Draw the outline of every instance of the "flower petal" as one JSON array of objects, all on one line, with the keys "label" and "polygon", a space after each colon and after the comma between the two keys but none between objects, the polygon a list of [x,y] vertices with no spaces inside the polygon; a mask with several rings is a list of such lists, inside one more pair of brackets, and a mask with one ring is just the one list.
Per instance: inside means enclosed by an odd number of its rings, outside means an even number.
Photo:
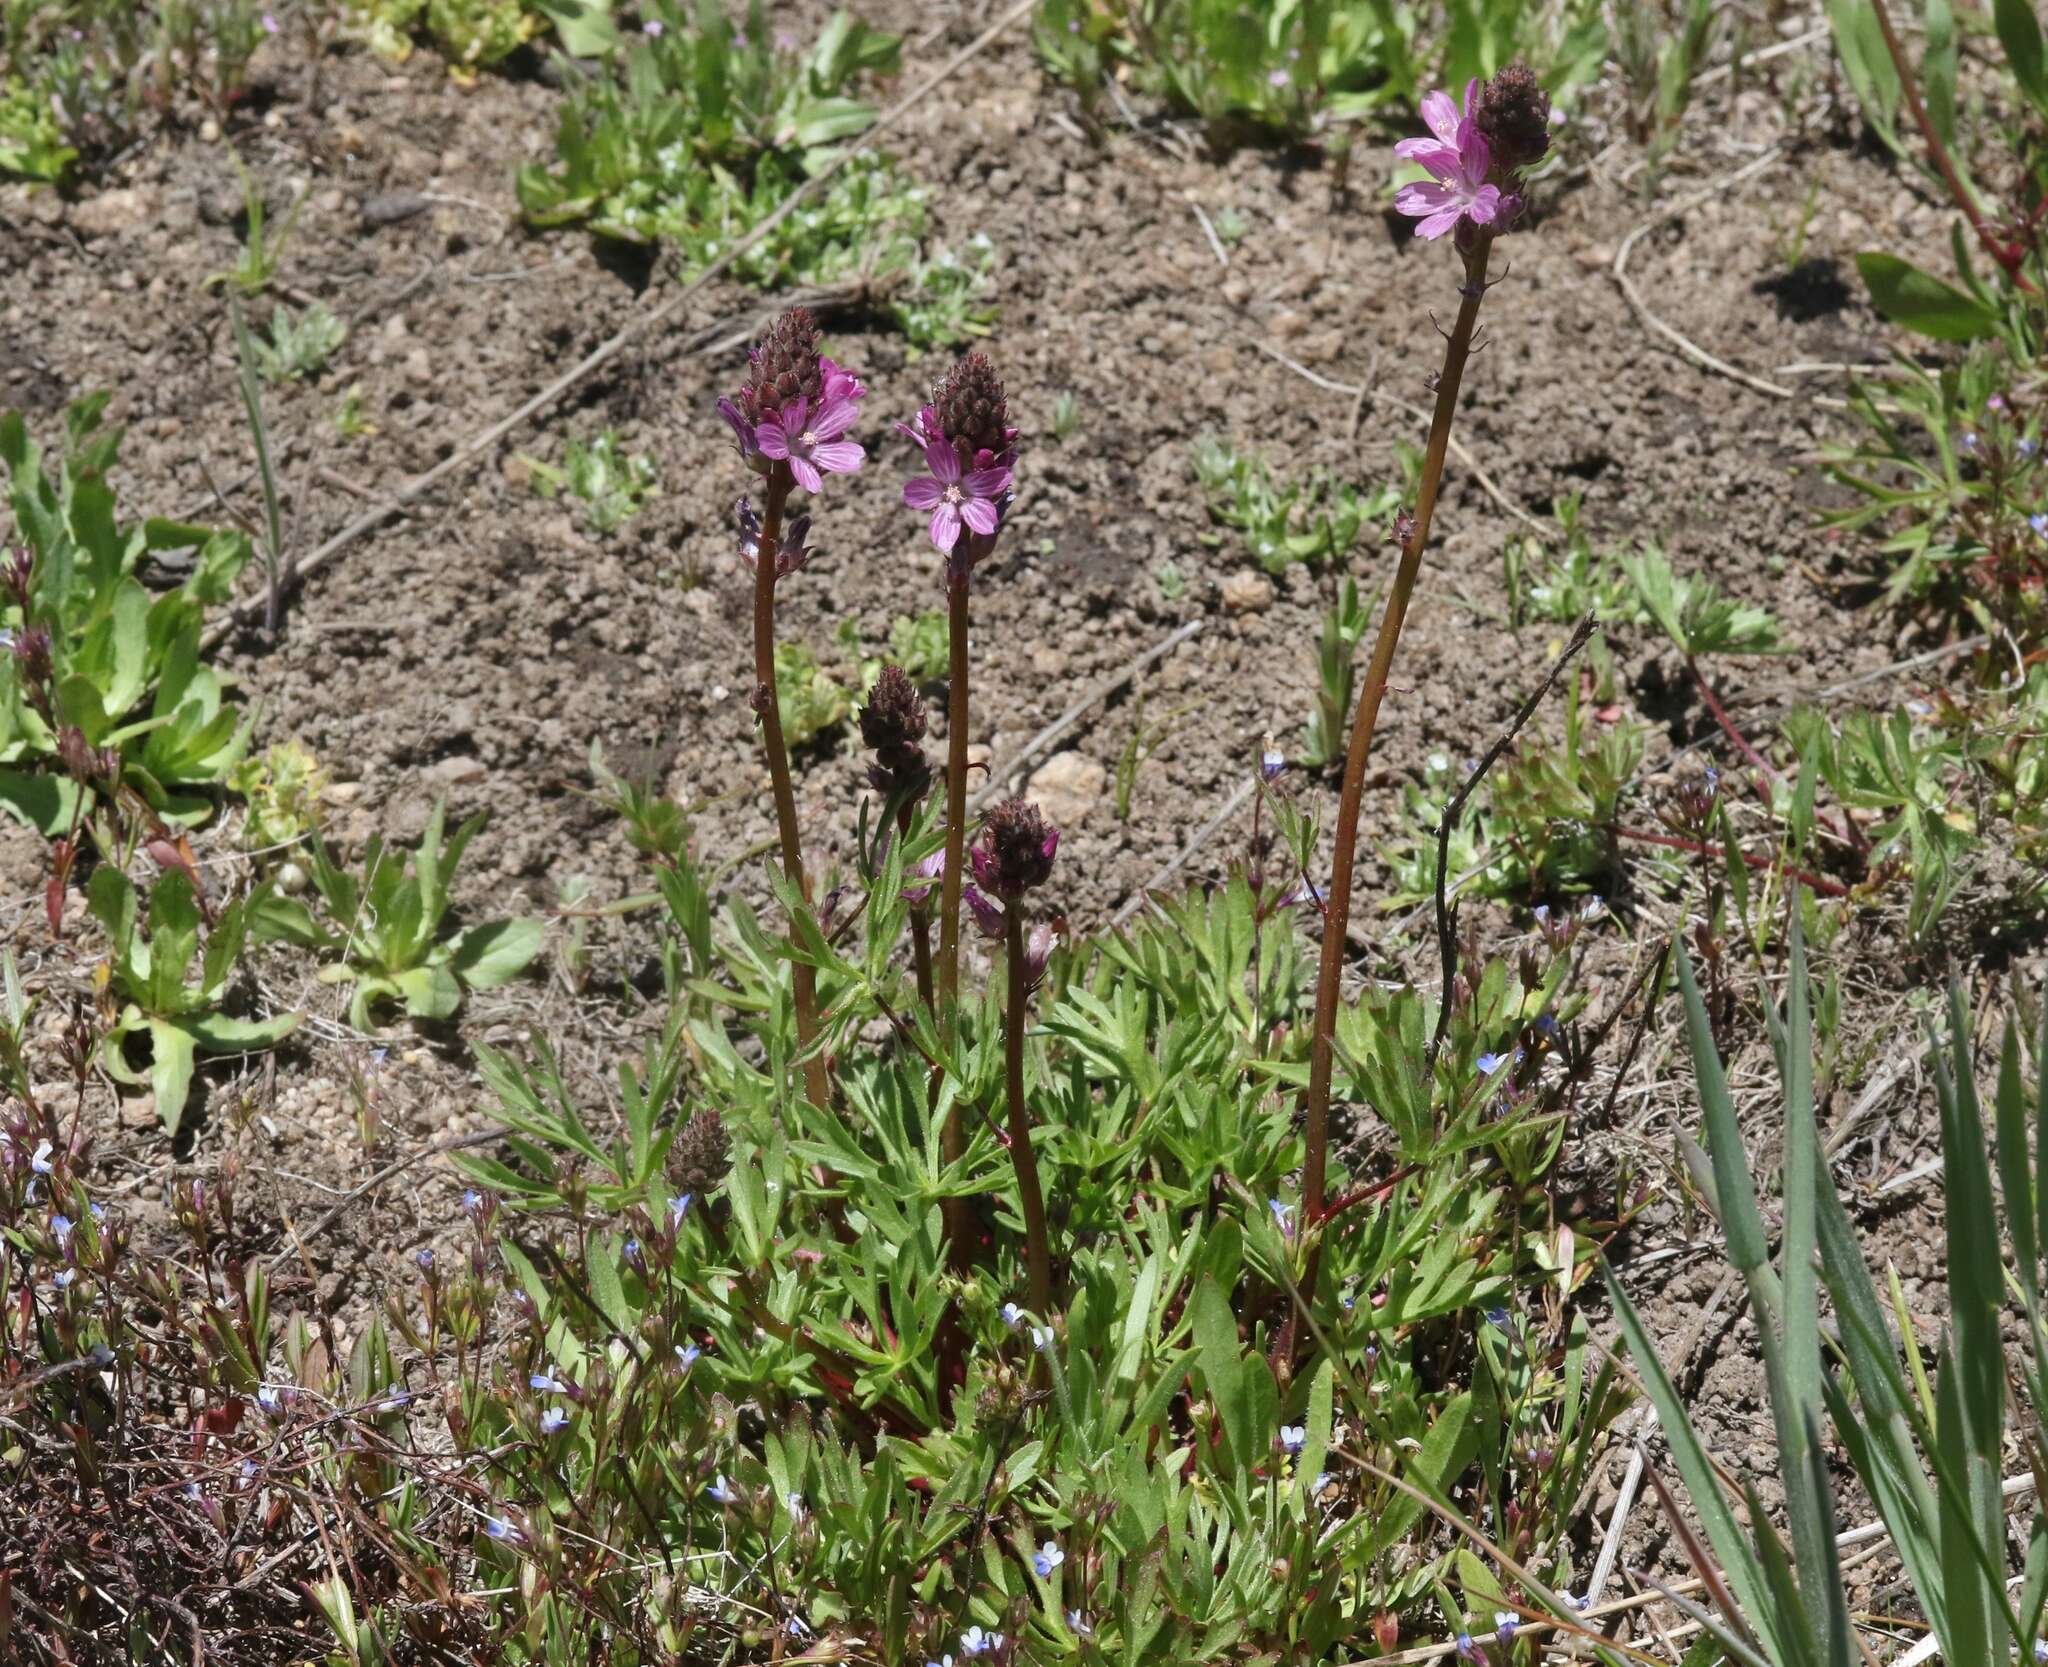
[{"label": "flower petal", "polygon": [[927,476],[913,479],[905,483],[903,490],[903,500],[906,506],[919,510],[931,510],[942,500],[944,489],[943,484],[934,478]]},{"label": "flower petal", "polygon": [[935,478],[947,484],[957,483],[961,478],[962,471],[959,459],[951,444],[941,437],[935,437],[926,443],[927,464]]},{"label": "flower petal", "polygon": [[1455,147],[1457,142],[1460,111],[1448,93],[1443,91],[1433,91],[1421,100],[1420,114],[1431,131],[1445,145]]},{"label": "flower petal", "polygon": [[797,484],[808,492],[815,493],[821,489],[822,479],[817,469],[809,459],[792,455],[787,461]]},{"label": "flower petal", "polygon": [[808,430],[822,440],[833,440],[845,433],[858,418],[858,406],[852,399],[842,398],[824,403],[808,425]]},{"label": "flower petal", "polygon": [[759,450],[771,459],[782,460],[789,457],[788,435],[778,422],[770,420],[760,423],[755,431],[755,442]]},{"label": "flower petal", "polygon": [[1419,221],[1416,230],[1416,236],[1428,240],[1440,238],[1453,230],[1462,216],[1462,209],[1454,205]]},{"label": "flower petal", "polygon": [[1007,489],[1011,483],[1010,470],[1000,467],[976,469],[966,476],[963,484],[970,495],[980,499],[992,499]]},{"label": "flower petal", "polygon": [[1466,214],[1475,224],[1484,225],[1493,223],[1500,208],[1501,198],[1498,189],[1490,183],[1482,186],[1466,209]]},{"label": "flower petal", "polygon": [[1421,162],[1429,155],[1440,152],[1445,152],[1455,155],[1455,147],[1445,144],[1434,138],[1413,137],[1398,141],[1394,147],[1396,156],[1405,161]]},{"label": "flower petal", "polygon": [[1456,193],[1446,186],[1435,182],[1414,182],[1399,188],[1394,200],[1397,211],[1406,215],[1421,217],[1447,211],[1457,212],[1461,204]]},{"label": "flower petal", "polygon": [[1463,108],[1463,115],[1468,121],[1475,115],[1479,91],[1481,83],[1477,76],[1469,79],[1464,93]]},{"label": "flower petal", "polygon": [[809,407],[807,396],[799,395],[792,403],[781,408],[780,419],[787,434],[793,436],[804,433]]},{"label": "flower petal", "polygon": [[1437,180],[1454,185],[1462,184],[1465,180],[1464,161],[1459,152],[1443,147],[1437,147],[1428,155],[1416,159],[1420,165]]},{"label": "flower petal", "polygon": [[1475,124],[1467,123],[1462,131],[1459,146],[1459,159],[1462,173],[1470,188],[1475,190],[1485,181],[1491,162],[1490,149],[1484,136]]},{"label": "flower petal", "polygon": [[933,545],[943,553],[950,554],[958,540],[961,524],[958,509],[951,502],[941,501],[934,510],[929,529]]},{"label": "flower petal", "polygon": [[960,506],[959,513],[970,529],[978,535],[989,536],[996,532],[999,522],[994,504],[978,497],[969,499]]},{"label": "flower petal", "polygon": [[858,470],[865,456],[864,448],[858,443],[846,440],[832,440],[812,447],[811,457],[824,470],[835,473],[851,473]]}]

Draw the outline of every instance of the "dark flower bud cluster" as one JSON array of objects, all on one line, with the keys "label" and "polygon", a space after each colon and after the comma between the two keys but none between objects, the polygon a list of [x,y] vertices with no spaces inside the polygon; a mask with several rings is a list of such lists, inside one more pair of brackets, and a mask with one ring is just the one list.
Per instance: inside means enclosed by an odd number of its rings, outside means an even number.
[{"label": "dark flower bud cluster", "polygon": [[891,664],[883,668],[860,714],[859,723],[864,744],[875,753],[875,762],[868,771],[869,782],[886,797],[899,797],[907,803],[923,796],[930,784],[931,771],[921,744],[928,728],[926,706],[910,676],[899,666]]},{"label": "dark flower bud cluster", "polygon": [[697,1112],[677,1133],[668,1152],[666,1174],[680,1194],[701,1198],[716,1190],[725,1180],[731,1165],[731,1140],[718,1113],[708,1108]]},{"label": "dark flower bud cluster", "polygon": [[1036,805],[1020,798],[1001,802],[989,813],[977,843],[970,852],[971,867],[978,885],[1006,903],[1012,903],[1050,878],[1059,839],[1059,830],[1046,821]]},{"label": "dark flower bud cluster", "polygon": [[1488,143],[1496,167],[1519,172],[1533,166],[1547,154],[1550,142],[1551,102],[1532,69],[1524,64],[1514,62],[1481,87],[1473,119]]}]

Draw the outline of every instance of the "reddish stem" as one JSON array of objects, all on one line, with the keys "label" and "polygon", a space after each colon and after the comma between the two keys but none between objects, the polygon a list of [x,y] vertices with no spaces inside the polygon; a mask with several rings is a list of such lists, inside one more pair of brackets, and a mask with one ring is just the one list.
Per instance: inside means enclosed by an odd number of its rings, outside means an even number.
[{"label": "reddish stem", "polygon": [[1029,1289],[1034,1311],[1048,1323],[1054,1310],[1047,1220],[1038,1171],[1030,1138],[1031,1126],[1024,1091],[1024,1048],[1029,988],[1020,899],[1009,899],[1005,913],[1007,976],[1005,1042],[1009,1147],[1016,1175],[1026,1231],[1026,1251]]},{"label": "reddish stem", "polygon": [[[785,876],[807,904],[811,893],[803,864],[790,767],[780,718],[775,659],[775,587],[783,512],[792,483],[787,464],[778,464],[768,480],[755,565],[754,646],[757,712],[770,774]],[[830,1105],[830,1081],[823,1053],[813,1051],[818,1032],[815,968],[799,960],[791,966],[799,1047],[807,1054],[803,1066],[808,1095],[820,1108]]]},{"label": "reddish stem", "polygon": [[[1714,843],[1616,826],[1608,830],[1620,838],[1725,860],[1727,853],[1725,848]],[[1738,855],[1745,864],[1755,869],[1781,871],[1823,895],[1838,898],[1851,896],[1850,890],[1837,882],[1776,860],[1738,851]]]}]

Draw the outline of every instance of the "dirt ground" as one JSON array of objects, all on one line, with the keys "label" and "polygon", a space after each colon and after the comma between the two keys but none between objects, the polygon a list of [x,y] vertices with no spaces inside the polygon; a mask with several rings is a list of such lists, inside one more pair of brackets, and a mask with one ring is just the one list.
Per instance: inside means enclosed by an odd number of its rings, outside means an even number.
[{"label": "dirt ground", "polygon": [[[1173,715],[1120,822],[1109,783],[1139,711],[1126,687],[1060,742],[1060,900],[1078,931],[1102,926],[1231,794],[1269,736],[1291,748],[1312,703],[1325,579],[1253,584],[1234,534],[1213,545],[1187,447],[1205,429],[1369,485],[1393,478],[1438,358],[1432,321],[1455,308],[1456,261],[1384,212],[1375,161],[1340,198],[1326,170],[1255,150],[1216,160],[1170,123],[1090,139],[1015,31],[914,110],[891,144],[930,185],[941,240],[987,232],[999,254],[995,355],[1025,431],[1017,512],[975,595],[975,736],[999,767],[1082,691],[1193,619],[1203,628],[1143,677],[1144,720]],[[329,822],[338,842],[417,835],[435,798],[493,817],[458,886],[472,913],[551,909],[573,876],[613,899],[643,884],[616,824],[587,798],[589,747],[692,807],[706,858],[740,859],[773,833],[748,702],[748,589],[730,524],[744,482],[711,404],[739,375],[739,346],[695,353],[690,340],[723,320],[735,345],[762,311],[758,295],[716,283],[550,411],[306,582],[276,643],[247,632],[227,648],[263,743],[295,736],[315,749],[336,781]],[[1536,516],[1576,490],[1596,548],[1647,540],[1786,622],[1794,652],[1716,669],[1738,715],[1873,671],[1928,645],[1870,610],[1864,558],[1814,528],[1839,374],[1785,368],[1881,361],[1897,344],[1865,303],[1849,257],[1940,229],[1942,209],[1841,125],[1753,81],[1736,94],[1713,84],[1655,180],[1591,100],[1531,226],[1505,243],[1456,432],[1511,505]],[[395,71],[352,52],[308,66],[272,46],[240,149],[276,209],[307,191],[280,273],[288,300],[324,299],[353,332],[317,385],[266,390],[300,550],[449,454],[669,292],[574,233],[530,235],[517,224],[511,168],[550,150],[555,93],[532,75],[451,84],[428,54]],[[492,1121],[459,1040],[554,1034],[586,1084],[609,1076],[649,968],[649,935],[630,924],[593,927],[594,977],[579,993],[546,956],[534,978],[469,1003],[456,1036],[401,1035],[377,1070],[330,987],[282,983],[262,996],[315,1015],[272,1072],[212,1080],[206,1117],[174,1159],[145,1101],[109,1112],[99,1149],[113,1191],[160,1201],[170,1178],[241,1163],[252,1244],[284,1246],[283,1222],[322,1230],[280,1282],[345,1309],[446,1227],[458,1182],[431,1163],[323,1218],[377,1164]],[[235,258],[239,194],[225,145],[185,132],[149,144],[78,201],[0,186],[0,402],[54,437],[68,399],[108,387],[126,427],[124,513],[260,513],[223,301],[203,281]],[[1541,675],[1562,631],[1507,628],[1500,549],[1526,529],[1455,461],[1382,728],[1369,842],[1428,753],[1477,754]],[[883,652],[891,618],[942,605],[936,556],[898,497],[910,450],[886,425],[913,412],[937,366],[854,310],[827,317],[832,351],[868,379],[870,466],[821,500],[815,563],[783,588],[784,624],[850,678],[833,633],[852,619],[866,654]],[[1908,1068],[1841,1151],[1842,1182],[1875,1186],[1932,1150],[1931,1103],[1913,1090],[1898,948],[1880,921],[1840,946],[1851,1011],[1872,1045],[1834,1112],[1893,1054]],[[531,493],[519,460],[609,425],[659,462],[663,495],[609,539]],[[1722,1276],[1704,1224],[1664,1209],[1631,1237],[1652,1325],[1678,1336]],[[1621,700],[1655,722],[1649,780],[1710,728],[1660,640],[1614,635]],[[1777,163],[1641,237],[1629,270],[1661,318],[1707,351],[1797,391],[1773,399],[1686,363],[1632,314],[1609,270],[1629,231],[1775,147]],[[1701,1342],[1713,1436],[1743,1467],[1772,1462],[1753,1348],[1715,1322]],[[1683,1048],[1660,1030],[1596,1155],[1668,1164]],[[799,806],[809,850],[827,862],[851,850],[864,761],[847,736],[800,759]],[[31,980],[79,976],[41,923],[40,851],[10,836],[0,870],[15,950]],[[1939,1266],[1925,1182],[1864,1215],[1916,1300]],[[936,64],[982,26],[975,16],[893,0],[863,10],[907,37],[906,64]],[[1610,998],[1674,909],[1658,896],[1621,897],[1593,981]],[[1770,1105],[1769,1051],[1750,1035],[1735,1076],[1753,1112]],[[1240,823],[1199,849],[1181,879],[1211,881],[1243,850]],[[1369,963],[1391,969],[1413,952],[1361,905]],[[1370,536],[1353,556],[1362,588],[1391,571],[1392,547]],[[332,418],[352,385],[376,433],[344,441]],[[1221,261],[1196,210],[1247,223]],[[1079,401],[1078,429],[1055,443],[1049,414],[1063,392]],[[1509,944],[1526,923],[1475,909],[1483,939]],[[1153,575],[1170,558],[1188,584],[1169,604]],[[367,1100],[384,1132],[368,1158],[357,1125]],[[1785,254],[1816,183],[1801,265]],[[1903,685],[1879,679],[1846,698],[1884,701]]]}]

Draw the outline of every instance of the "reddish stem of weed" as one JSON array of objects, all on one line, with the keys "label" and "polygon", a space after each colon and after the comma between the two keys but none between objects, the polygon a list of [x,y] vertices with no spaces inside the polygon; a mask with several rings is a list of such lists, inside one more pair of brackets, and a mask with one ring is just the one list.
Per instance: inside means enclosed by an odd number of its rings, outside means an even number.
[{"label": "reddish stem of weed", "polygon": [[1918,82],[1892,21],[1886,0],[1872,0],[1874,12],[1900,84],[1902,97],[1929,151],[1935,168],[1984,249],[2016,286],[2029,295],[2040,293],[2019,269],[2023,254],[2019,247],[2001,242],[1988,227],[1974,198],[1957,172],[1946,147],[1932,123],[1920,93]]},{"label": "reddish stem of weed", "polygon": [[[1615,826],[1609,830],[1617,837],[1726,861],[1726,849],[1715,843]],[[1847,898],[1851,892],[1837,882],[1784,863],[1745,852],[1737,852],[1746,865],[1759,870],[1780,870],[1820,894],[1836,898]]]},{"label": "reddish stem of weed", "polygon": [[[1735,724],[1695,660],[1687,656],[1687,668],[1707,707],[1721,729],[1738,751],[1764,779],[1775,785],[1782,781],[1781,773],[1751,744]],[[1845,815],[1834,824],[1832,830],[1845,846],[1858,850],[1868,850],[1868,844],[1851,818]],[[1775,814],[1776,806],[1771,794],[1758,784],[1758,794],[1767,809]]]},{"label": "reddish stem of weed", "polygon": [[[757,710],[770,774],[785,876],[807,904],[811,893],[803,864],[790,768],[780,717],[775,661],[775,587],[783,513],[792,482],[787,464],[778,464],[768,479],[755,570],[754,641]],[[799,1047],[807,1053],[803,1066],[808,1095],[821,1108],[830,1104],[830,1081],[824,1056],[813,1050],[818,1031],[815,969],[798,960],[792,970]]]},{"label": "reddish stem of weed", "polygon": [[[1485,292],[1491,233],[1480,232],[1464,258],[1465,278],[1457,320],[1448,335],[1412,529],[1404,544],[1354,714],[1335,830],[1333,864],[1325,915],[1313,1021],[1303,1194],[1303,1227],[1313,1226],[1324,1215],[1329,1102],[1333,1065],[1334,1042],[1364,780],[1391,667],[1428,539],[1461,384]],[[1313,1299],[1317,1258],[1312,1251],[1301,1288]]]},{"label": "reddish stem of weed", "polygon": [[1053,1311],[1048,1231],[1042,1189],[1030,1137],[1031,1125],[1024,1093],[1024,1046],[1030,981],[1026,966],[1025,942],[1019,900],[1012,900],[1006,910],[1007,988],[1005,1035],[1006,1075],[1009,1143],[1025,1223],[1027,1270],[1033,1310],[1048,1322]]}]

